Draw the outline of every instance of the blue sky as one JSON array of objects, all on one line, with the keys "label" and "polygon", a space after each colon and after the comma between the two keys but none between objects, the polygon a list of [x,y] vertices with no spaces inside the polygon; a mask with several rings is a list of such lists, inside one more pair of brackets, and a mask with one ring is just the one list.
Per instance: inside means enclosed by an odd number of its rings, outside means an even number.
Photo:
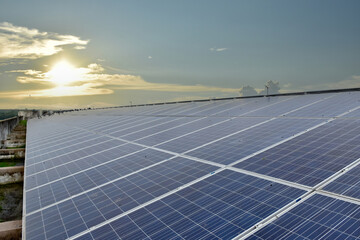
[{"label": "blue sky", "polygon": [[[268,80],[278,81],[283,92],[337,88],[360,87],[360,1],[305,0],[293,1],[254,1],[0,1],[0,23],[8,23],[0,27],[0,108],[25,107],[59,108],[83,106],[105,106],[152,102],[199,98],[238,96],[241,86],[250,85],[260,90]],[[62,84],[54,82],[49,72],[61,61],[69,62],[75,75],[72,83]],[[43,54],[29,54],[29,48],[39,47],[37,39],[41,39]],[[54,38],[59,42],[52,49],[47,46]],[[35,28],[39,34],[31,33]],[[65,36],[72,36],[71,42]],[[37,72],[24,72],[30,69]],[[80,69],[81,74],[73,69]],[[13,36],[20,34],[22,38]]]}]

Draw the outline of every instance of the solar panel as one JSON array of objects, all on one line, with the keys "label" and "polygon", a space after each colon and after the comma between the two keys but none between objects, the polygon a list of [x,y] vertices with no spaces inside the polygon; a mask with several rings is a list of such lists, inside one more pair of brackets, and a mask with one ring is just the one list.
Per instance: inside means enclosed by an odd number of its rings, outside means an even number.
[{"label": "solar panel", "polygon": [[172,139],[185,134],[190,133],[197,130],[225,121],[227,119],[217,118],[212,119],[208,118],[202,118],[183,125],[167,129],[160,129],[156,127],[151,131],[147,131],[148,135],[144,135],[143,132],[136,133],[129,136],[124,136],[124,139],[136,139],[135,142],[149,146],[153,146],[158,144]]},{"label": "solar panel", "polygon": [[353,111],[349,113],[342,117],[349,118],[359,118],[360,116],[360,109]]},{"label": "solar panel", "polygon": [[[276,102],[274,104],[274,98],[269,98],[265,99],[269,104],[269,106],[259,109],[254,110],[244,114],[244,116],[271,116],[273,117],[280,116],[292,110],[319,103],[326,100],[329,96],[334,94],[319,94],[317,95],[312,95],[308,96],[304,95],[287,97],[287,99],[282,101]],[[282,97],[278,99],[283,99],[283,97]]]},{"label": "solar panel", "polygon": [[246,239],[250,240],[271,239],[350,239],[358,239],[360,236],[360,205],[329,197],[318,194],[316,194],[299,205],[289,211],[274,221],[262,228]]},{"label": "solar panel", "polygon": [[280,118],[278,119],[264,121],[262,124],[248,130],[233,134],[232,135],[187,153],[187,155],[215,162],[217,163],[228,164],[232,163],[271,145],[277,142],[281,141],[318,124],[323,121],[319,119],[284,119]]},{"label": "solar panel", "polygon": [[360,199],[360,167],[358,164],[357,166],[342,175],[329,183],[329,184],[324,187],[323,190],[355,198]]},{"label": "solar panel", "polygon": [[[359,91],[316,94],[234,99],[153,105],[72,112],[41,119],[30,120],[28,126],[25,168],[23,234],[23,239],[221,239],[228,239],[246,237],[257,239],[291,238],[346,237],[350,239],[359,237],[354,227],[358,220],[360,199],[359,157],[360,135],[359,121],[360,97]],[[340,218],[336,225],[327,226],[325,220],[330,222]]]},{"label": "solar panel", "polygon": [[348,165],[360,157],[360,120],[356,120],[338,119],[313,130],[275,147],[237,164],[234,166],[239,168],[298,183],[310,186],[314,186]]},{"label": "solar panel", "polygon": [[[34,211],[72,196],[80,191],[86,191],[102,184],[115,180],[140,169],[162,161],[172,157],[172,155],[165,153],[149,149],[144,149],[146,150],[136,152],[133,154],[113,159],[110,155],[106,163],[95,162],[92,166],[87,165],[83,166],[83,163],[89,162],[89,159],[83,159],[80,164],[70,162],[67,173],[64,174],[65,176],[59,178],[26,190],[27,197],[31,200],[26,202],[28,212]],[[26,183],[28,179],[34,178],[34,176],[27,176]],[[58,195],[48,194],[52,192]],[[93,158],[95,161],[100,159]],[[105,161],[105,157],[101,160]],[[116,171],[111,171],[112,168]]]},{"label": "solar panel", "polygon": [[[175,137],[167,141],[160,143],[155,144],[156,147],[162,149],[178,153],[183,153],[200,146],[204,145],[213,141],[227,136],[234,133],[234,130],[240,131],[253,126],[269,120],[269,118],[260,118],[251,117],[247,118],[226,118],[221,122],[215,123],[206,127],[196,129],[191,132],[183,131],[179,131]],[[157,135],[152,136],[156,137]]]},{"label": "solar panel", "polygon": [[111,164],[111,161],[120,157],[139,151],[143,148],[136,145],[126,144],[119,144],[114,141],[113,143],[109,142],[104,142],[104,148],[98,147],[96,148],[90,147],[92,151],[80,150],[44,161],[40,163],[29,166],[29,171],[27,174],[26,188],[29,190],[33,188],[68,176],[87,169],[92,168],[95,166],[100,168],[104,167],[106,163]]},{"label": "solar panel", "polygon": [[[26,236],[31,239],[49,238],[58,234],[69,237],[74,235],[112,218],[135,207],[185,184],[214,171],[217,167],[183,158],[173,158],[173,159],[132,174],[105,182],[96,182],[96,175],[92,175],[85,180],[80,176],[76,176],[74,182],[70,179],[58,182],[52,186],[46,185],[42,188],[38,189],[39,195],[35,199],[39,197],[41,206],[28,205],[27,222],[31,222],[36,218],[40,224],[35,227],[27,228]],[[29,200],[33,199],[32,191],[27,193]],[[83,190],[79,194],[79,189]],[[73,184],[78,182],[77,186]],[[133,161],[137,161],[133,157]],[[60,188],[68,190],[61,190]]]},{"label": "solar panel", "polygon": [[288,116],[307,117],[334,117],[352,109],[359,106],[359,101],[360,96],[359,92],[341,92],[343,93],[338,93],[330,95],[326,100],[313,105],[307,108],[304,108],[298,111],[289,114]]},{"label": "solar panel", "polygon": [[91,239],[107,239],[111,236],[115,236],[122,239],[141,239],[145,238],[158,239],[170,239],[174,238],[185,239],[189,238],[194,239],[211,239],[215,238],[224,239],[231,239],[258,222],[294,200],[301,196],[305,191],[269,181],[228,170],[225,170],[153,203],[113,221],[95,230],[91,231]]}]

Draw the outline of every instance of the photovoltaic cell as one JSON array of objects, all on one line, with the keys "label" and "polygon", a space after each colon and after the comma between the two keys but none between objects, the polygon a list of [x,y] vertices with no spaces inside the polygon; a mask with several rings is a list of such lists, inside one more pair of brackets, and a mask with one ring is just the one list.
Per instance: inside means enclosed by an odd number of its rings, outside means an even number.
[{"label": "photovoltaic cell", "polygon": [[[28,239],[49,239],[58,237],[57,235],[70,237],[94,226],[104,221],[112,218],[137,206],[187,183],[207,174],[217,169],[217,167],[182,158],[176,158],[129,176],[107,184],[85,193],[76,196],[40,211],[33,213],[26,217],[26,223],[29,223],[31,227],[27,227],[26,235]],[[35,219],[39,222],[36,226],[29,222]]]},{"label": "photovoltaic cell", "polygon": [[[358,112],[355,108],[360,106],[360,91],[334,93],[267,97],[125,107],[97,110],[72,112],[41,119],[33,119],[28,122],[24,185],[23,237],[29,239],[65,239],[79,234],[80,239],[232,239],[276,212],[283,214],[279,219],[264,227],[251,237],[264,239],[293,238],[314,238],[333,239],[337,237],[351,239],[359,237],[355,226],[359,226],[357,205],[317,194],[295,207],[290,217],[287,206],[295,204],[306,191],[299,189],[295,183],[301,183],[312,187],[348,166],[359,158],[360,134]],[[360,199],[359,166],[326,185],[322,190],[349,196],[356,202]],[[226,165],[247,158],[235,166],[250,172],[245,174],[208,164],[203,160]],[[316,126],[350,110],[354,111],[320,127]],[[262,173],[261,178],[250,176],[251,172]],[[281,184],[280,179],[288,180],[287,185]],[[288,140],[298,132],[302,135]],[[272,183],[267,176],[275,177]],[[252,153],[259,153],[250,158]]]},{"label": "photovoltaic cell", "polygon": [[[281,116],[285,115],[286,117],[285,113],[292,111],[299,108],[302,108],[307,105],[313,104],[318,101],[322,100],[329,94],[321,94],[317,95],[313,95],[307,96],[303,95],[297,96],[292,96],[285,100],[282,97],[278,100],[283,99],[277,103],[273,104],[263,108],[257,109],[254,110],[256,111],[250,111],[249,113],[245,113],[243,116],[268,116],[274,117]],[[272,98],[268,98],[268,102],[272,104]]]},{"label": "photovoltaic cell", "polygon": [[[143,147],[131,144],[126,144],[118,146],[116,142],[104,144],[105,149],[100,148],[92,148],[91,151],[81,151],[62,156],[37,164],[32,167],[30,167],[26,177],[26,189],[31,191],[31,189],[66,177],[96,166],[100,169],[104,168],[104,163],[110,162],[121,157],[143,149]],[[30,174],[34,171],[37,173]]]},{"label": "photovoltaic cell", "polygon": [[234,166],[236,167],[274,177],[310,186],[314,186],[332,175],[354,161],[360,158],[360,120],[354,120],[338,119],[315,129],[284,143],[237,164]]},{"label": "photovoltaic cell", "polygon": [[360,166],[358,165],[338,178],[334,180],[324,187],[323,190],[343,195],[348,196],[355,198],[360,199]]},{"label": "photovoltaic cell", "polygon": [[95,136],[97,137],[87,139],[78,143],[68,146],[60,148],[55,148],[55,146],[52,150],[46,151],[31,158],[27,159],[26,165],[29,166],[34,165],[50,158],[53,158],[73,152],[74,152],[80,149],[90,148],[95,145],[96,145],[112,140],[111,138],[100,136]]},{"label": "photovoltaic cell", "polygon": [[359,118],[360,116],[360,109],[358,109],[356,110],[351,112],[342,117],[343,118]]},{"label": "photovoltaic cell", "polygon": [[[235,105],[235,106],[225,110],[217,113],[213,113],[212,116],[231,117],[236,116],[240,116],[254,112],[260,109],[264,109],[268,107],[272,107],[284,101],[288,101],[294,97],[285,97],[281,98],[277,97],[273,97],[271,98],[263,98],[247,99],[245,100],[246,104],[241,104]],[[234,102],[237,103],[237,101]]]},{"label": "photovoltaic cell", "polygon": [[68,176],[39,187],[31,189],[26,192],[28,201],[26,203],[27,212],[29,213],[77,194],[113,180],[126,175],[143,168],[167,159],[173,156],[172,155],[165,153],[149,149],[138,152],[108,163],[104,165],[82,171],[78,171]]},{"label": "photovoltaic cell", "polygon": [[347,111],[359,106],[360,94],[359,92],[341,92],[343,93],[338,93],[331,95],[334,96],[327,99],[327,100],[300,110],[289,114],[288,116],[307,117],[334,117]]},{"label": "photovoltaic cell", "polygon": [[47,169],[67,163],[83,157],[102,152],[112,148],[126,144],[125,142],[119,140],[115,140],[110,138],[99,139],[99,140],[105,140],[102,142],[97,142],[98,139],[95,140],[95,142],[91,142],[87,141],[77,144],[76,147],[69,147],[64,150],[60,149],[55,152],[41,155],[36,158],[36,160],[27,162],[26,165],[29,170],[27,173],[29,175],[43,171],[43,169]]},{"label": "photovoltaic cell", "polygon": [[[119,137],[123,139],[133,141],[139,138],[142,138],[151,135],[156,134],[162,131],[164,131],[170,128],[175,128],[181,125],[182,125],[194,122],[201,121],[201,118],[193,117],[186,117],[182,118],[177,118],[159,125],[156,125],[145,129],[141,129],[137,131],[132,132],[128,134],[122,135],[116,135]],[[116,132],[115,134],[111,135],[115,136]]]},{"label": "photovoltaic cell", "polygon": [[164,117],[162,118],[156,117],[153,118],[157,120],[155,120],[150,122],[143,123],[143,124],[130,127],[116,130],[110,128],[103,132],[115,137],[120,137],[124,135],[126,135],[146,129],[150,127],[159,126],[164,126],[164,128],[175,126],[186,123],[197,119],[182,118]]},{"label": "photovoltaic cell", "polygon": [[360,238],[360,205],[343,201],[322,195],[316,194],[291,210],[279,218],[262,228],[247,239],[249,240],[272,239],[343,239],[354,240]]},{"label": "photovoltaic cell", "polygon": [[81,133],[77,135],[71,135],[70,133],[68,138],[63,138],[57,139],[53,138],[54,141],[48,140],[44,143],[38,143],[36,147],[31,148],[27,149],[29,152],[29,160],[32,156],[32,159],[38,155],[42,155],[46,150],[51,149],[49,150],[57,149],[70,146],[70,145],[79,143],[79,142],[96,137],[96,135],[91,133],[88,133],[84,131],[81,132]]},{"label": "photovoltaic cell", "polygon": [[139,139],[134,142],[151,146],[161,143],[165,141],[170,140],[180,135],[182,135],[196,130],[204,127],[212,125],[225,120],[226,119],[218,118],[204,118],[197,121],[181,126],[152,135],[145,137],[141,133],[137,133],[131,136]]},{"label": "photovoltaic cell", "polygon": [[157,145],[155,147],[159,148],[178,153],[182,153],[210,142],[217,139],[221,138],[240,130],[250,127],[254,125],[268,120],[268,118],[233,118],[219,124],[206,128],[202,130],[191,133],[185,136],[177,138],[168,142]]},{"label": "photovoltaic cell", "polygon": [[187,153],[187,155],[223,164],[229,164],[271,145],[302,131],[303,131],[323,121],[316,119],[276,119],[274,120],[243,132],[238,133],[215,142]]},{"label": "photovoltaic cell", "polygon": [[231,239],[284,206],[301,196],[305,191],[228,170],[225,170],[167,197],[162,199],[112,222],[91,232],[92,239],[104,239],[109,235],[124,239]]}]

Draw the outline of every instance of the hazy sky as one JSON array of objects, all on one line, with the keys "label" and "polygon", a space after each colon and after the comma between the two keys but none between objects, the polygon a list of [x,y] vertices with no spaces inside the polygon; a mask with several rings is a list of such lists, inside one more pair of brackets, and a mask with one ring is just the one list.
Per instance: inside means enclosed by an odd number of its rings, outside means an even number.
[{"label": "hazy sky", "polygon": [[65,108],[95,106],[108,106],[155,102],[214,97],[238,96],[241,87],[250,85],[260,90],[268,80],[279,81],[282,91],[294,91],[360,87],[360,1],[305,0],[289,1],[250,0],[244,1],[196,1],[162,1],[104,1],[0,1],[0,108]]}]

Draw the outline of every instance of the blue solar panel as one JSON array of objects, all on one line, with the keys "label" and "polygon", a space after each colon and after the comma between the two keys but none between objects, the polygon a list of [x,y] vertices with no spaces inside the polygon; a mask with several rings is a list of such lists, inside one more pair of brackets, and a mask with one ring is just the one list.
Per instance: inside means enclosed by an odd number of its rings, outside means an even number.
[{"label": "blue solar panel", "polygon": [[171,129],[158,133],[156,127],[153,132],[150,133],[154,135],[145,136],[140,132],[129,136],[133,139],[139,139],[134,142],[151,146],[161,143],[165,141],[170,140],[181,135],[197,130],[204,127],[210,126],[219,122],[226,120],[227,119],[219,118],[204,118],[197,121],[192,122],[185,125],[181,126]]},{"label": "blue solar panel", "polygon": [[305,191],[228,170],[225,170],[167,197],[164,198],[99,228],[91,232],[92,239],[105,239],[105,236],[115,236],[122,239],[171,239],[175,238],[182,239],[231,239],[284,206],[301,196]]},{"label": "blue solar panel", "polygon": [[312,95],[308,96],[304,95],[297,96],[293,96],[285,98],[281,97],[277,99],[282,100],[277,102],[272,98],[267,98],[268,106],[266,107],[260,108],[245,114],[242,116],[273,116],[271,117],[281,116],[290,111],[292,111],[299,108],[302,108],[307,105],[324,100],[329,94],[320,94],[318,95]]},{"label": "blue solar panel", "polygon": [[123,129],[117,130],[115,130],[111,128],[103,132],[107,133],[112,136],[117,137],[121,137],[132,133],[141,131],[147,129],[151,129],[157,126],[159,128],[166,129],[172,127],[176,127],[176,126],[197,120],[199,118],[177,118],[165,117],[163,118],[157,118],[157,121],[153,121],[139,125]]},{"label": "blue solar panel", "polygon": [[[194,107],[180,113],[183,116],[208,116],[212,114],[217,112],[226,110],[238,105],[248,104],[251,100],[234,101],[230,100],[227,100],[223,101],[212,101],[207,104],[203,104],[202,106],[198,107]],[[188,105],[190,105],[196,106],[200,103],[195,102]]]},{"label": "blue solar panel", "polygon": [[349,113],[342,117],[345,118],[359,118],[360,116],[360,109],[358,109]]},{"label": "blue solar panel", "polygon": [[70,152],[74,152],[80,149],[89,148],[96,145],[112,140],[111,138],[101,136],[97,136],[95,137],[86,139],[86,140],[78,142],[79,143],[69,145],[65,147],[62,147],[58,148],[57,146],[47,150],[47,151],[40,153],[33,157],[29,157],[29,161],[25,163],[29,166],[38,163],[50,158],[53,158],[70,153]]},{"label": "blue solar panel", "polygon": [[[119,137],[126,140],[133,141],[140,138],[143,138],[150,135],[156,134],[162,131],[164,131],[170,128],[174,128],[184,124],[195,122],[199,121],[202,118],[172,118],[174,117],[168,119],[173,119],[158,125],[153,125],[150,127],[129,133],[130,134],[120,135],[116,135]],[[112,136],[115,136],[116,132],[115,134],[112,134]]]},{"label": "blue solar panel", "polygon": [[304,130],[305,130],[323,121],[317,119],[276,119],[269,122],[243,132],[231,136],[218,141],[195,150],[186,154],[188,155],[215,162],[225,164],[229,164],[271,145]]},{"label": "blue solar panel", "polygon": [[[25,168],[23,237],[29,239],[62,239],[76,237],[85,239],[230,239],[253,229],[254,225],[281,212],[282,224],[292,223],[291,230],[275,221],[261,229],[252,238],[277,239],[282,237],[299,239],[321,237],[328,239],[346,237],[350,239],[359,237],[353,230],[359,210],[346,202],[316,194],[287,213],[290,206],[314,186],[346,167],[359,158],[360,132],[358,110],[327,123],[329,119],[359,107],[360,92],[333,93],[238,99],[168,104],[73,112],[48,118],[29,121]],[[326,185],[323,190],[352,197],[355,203],[359,198],[360,188],[359,166]],[[336,221],[336,225],[327,225],[321,222],[324,216],[320,207],[327,208],[335,217],[325,220]],[[234,166],[235,161],[246,159],[233,167],[225,166],[219,170],[219,164]],[[300,188],[296,182],[310,186]],[[286,186],[279,180],[288,180]],[[239,173],[246,169],[249,174]]]},{"label": "blue solar panel", "polygon": [[[154,198],[164,194],[198,178],[211,173],[218,168],[213,166],[183,158],[176,158],[118,180],[104,184],[100,187],[94,186],[93,190],[86,192],[70,198],[68,195],[66,200],[51,206],[46,207],[54,201],[46,202],[41,211],[31,213],[31,205],[26,207],[28,210],[25,223],[31,226],[26,228],[26,235],[27,239],[38,239],[56,237],[57,235],[70,237],[129,210]],[[50,195],[54,194],[57,202],[63,198],[64,193],[59,189],[45,189],[44,194]],[[80,187],[74,186],[77,181],[69,182],[72,186],[65,185],[67,189],[79,192]],[[36,226],[33,222],[35,218],[38,223]],[[35,201],[29,196],[29,201]],[[41,194],[40,197],[46,197]]]},{"label": "blue solar panel", "polygon": [[[125,142],[119,140],[115,140],[110,138],[106,138],[102,139],[94,139],[97,140],[102,140],[104,141],[96,144],[91,144],[88,141],[82,142],[73,147],[72,146],[64,149],[59,149],[55,152],[44,154],[39,156],[33,161],[26,162],[27,172],[27,176],[49,169],[65,164],[90,155],[98,155],[105,151],[109,151],[109,150],[114,148],[125,144]],[[135,148],[128,145],[130,149]],[[129,151],[126,147],[122,149]],[[137,148],[140,149],[140,147]]]},{"label": "blue solar panel", "polygon": [[359,106],[360,94],[359,92],[345,92],[341,93],[331,94],[329,98],[325,101],[319,102],[319,103],[289,114],[288,116],[307,117],[334,117],[347,111]]},{"label": "blue solar panel", "polygon": [[36,161],[36,159],[34,160],[30,158],[36,158],[38,154],[39,155],[42,155],[49,150],[64,148],[69,146],[78,144],[80,142],[85,141],[89,139],[97,137],[97,135],[83,131],[78,134],[70,134],[69,133],[67,137],[62,137],[56,138],[54,137],[50,139],[44,139],[44,142],[39,142],[33,147],[27,147],[29,158],[32,162]]},{"label": "blue solar panel", "polygon": [[234,166],[236,167],[274,177],[310,186],[314,186],[332,175],[360,157],[360,120],[349,120],[343,119],[331,122],[299,136],[293,139],[237,164]]},{"label": "blue solar panel", "polygon": [[233,118],[223,122],[214,126],[209,127],[199,131],[194,132],[185,136],[181,137],[181,135],[177,138],[167,142],[155,146],[158,148],[179,153],[183,153],[196,147],[203,145],[212,141],[228,135],[240,130],[250,127],[254,125],[268,120],[268,118]]},{"label": "blue solar panel", "polygon": [[[30,189],[26,191],[27,199],[26,203],[27,213],[34,211],[72,196],[80,192],[88,190],[100,185],[116,179],[143,168],[167,159],[173,156],[172,155],[165,153],[149,149],[144,150],[113,161],[106,160],[106,156],[104,156],[94,163],[95,168],[91,168],[85,171],[80,171],[80,169],[75,169],[76,171],[68,176],[51,182],[45,185],[38,186],[35,188]],[[100,163],[97,161],[110,161],[102,166],[96,166]],[[69,171],[71,170],[74,165],[70,164]],[[85,159],[84,163],[89,160]],[[110,158],[115,157],[111,155]]]},{"label": "blue solar panel", "polygon": [[360,166],[358,165],[352,169],[348,172],[336,179],[332,181],[322,189],[332,192],[343,195],[349,196],[355,198],[360,199]]},{"label": "blue solar panel", "polygon": [[[294,97],[285,97],[281,98],[277,97],[274,97],[270,98],[265,98],[245,99],[238,101],[240,100],[238,100],[233,103],[238,103],[231,107],[218,112],[212,113],[213,116],[229,117],[230,116],[242,116],[251,112],[254,112],[260,109],[270,108],[273,107],[282,102],[285,101],[292,99]],[[245,105],[240,103],[245,102]]]},{"label": "blue solar panel", "polygon": [[[106,168],[114,165],[115,164],[110,162],[118,158],[143,149],[143,148],[136,145],[127,144],[116,147],[114,146],[109,149],[104,149],[96,154],[96,147],[93,152],[83,152],[75,154],[74,153],[54,158],[28,167],[30,171],[26,174],[26,186],[27,192],[33,188],[70,176],[72,176],[87,169],[97,166],[98,170],[107,170],[103,168]],[[122,162],[126,163],[126,158],[122,160],[117,161]]]},{"label": "blue solar panel", "polygon": [[249,240],[272,239],[348,239],[348,240],[360,238],[360,205],[343,201],[322,195],[316,194],[291,210],[276,220],[262,228],[247,239]]}]

